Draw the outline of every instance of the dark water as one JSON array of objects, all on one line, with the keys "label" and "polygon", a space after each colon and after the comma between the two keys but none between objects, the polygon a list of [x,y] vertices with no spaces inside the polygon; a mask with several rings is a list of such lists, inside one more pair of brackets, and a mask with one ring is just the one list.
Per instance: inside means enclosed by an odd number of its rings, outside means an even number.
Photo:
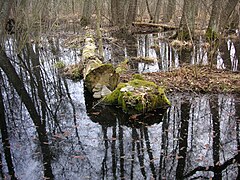
[{"label": "dark water", "polygon": [[[198,94],[173,94],[167,95],[173,105],[167,110],[151,113],[144,116],[136,115],[130,116],[115,108],[96,106],[84,91],[83,81],[75,82],[61,77],[53,64],[61,60],[67,63],[73,63],[79,60],[79,51],[70,50],[62,47],[60,40],[53,38],[45,43],[49,45],[39,49],[39,57],[42,88],[38,82],[36,73],[32,78],[29,72],[36,72],[27,69],[28,63],[23,66],[18,63],[14,64],[20,76],[29,95],[34,102],[36,111],[40,114],[45,125],[40,131],[40,136],[36,131],[36,127],[30,117],[25,105],[21,100],[3,72],[1,82],[2,92],[8,133],[13,167],[17,178],[23,180],[37,180],[53,174],[55,179],[59,180],[108,179],[206,179],[239,179],[240,173],[240,141],[239,137],[240,111],[240,96],[225,94],[204,95]],[[131,39],[132,45],[125,42],[126,46],[118,49],[113,45],[107,46],[107,57],[115,64],[127,55],[141,54],[157,56],[150,47],[152,39],[143,35],[137,38],[137,43]],[[169,70],[169,68],[181,66],[182,61],[179,54],[165,43],[158,41],[161,46],[160,53],[161,61],[153,65],[137,64],[132,64],[132,68],[140,72],[149,71]],[[8,174],[9,168],[7,164],[9,157],[1,144],[1,176],[11,180]],[[39,142],[39,138],[46,129],[48,141]],[[192,61],[193,51],[184,58]],[[45,98],[41,98],[39,91],[43,93]],[[198,55],[193,57],[202,56],[198,48]],[[38,50],[33,47],[35,54]],[[14,57],[16,61],[19,61],[18,57]],[[236,57],[234,61],[239,62]]]}]

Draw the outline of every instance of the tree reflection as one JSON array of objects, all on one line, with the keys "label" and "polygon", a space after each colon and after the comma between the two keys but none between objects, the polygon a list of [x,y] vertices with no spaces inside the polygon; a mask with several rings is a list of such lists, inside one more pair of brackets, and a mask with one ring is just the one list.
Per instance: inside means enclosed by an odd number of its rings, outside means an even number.
[{"label": "tree reflection", "polygon": [[[9,173],[10,176],[12,180],[13,180],[17,179],[15,175],[14,165],[13,165],[11,149],[11,145],[10,145],[8,132],[7,125],[6,121],[5,110],[2,93],[1,87],[3,86],[3,79],[1,73],[0,71],[0,73],[0,108],[0,126],[2,143],[4,151],[4,154],[8,169]],[[0,169],[2,177],[3,177],[2,166],[2,160],[0,161],[1,165]],[[2,159],[2,155],[0,158]]]},{"label": "tree reflection", "polygon": [[181,125],[179,134],[179,138],[178,142],[179,144],[177,157],[176,157],[178,160],[176,171],[176,179],[183,179],[184,175],[184,171],[186,162],[187,151],[188,137],[188,131],[190,116],[190,104],[188,101],[181,103]]}]

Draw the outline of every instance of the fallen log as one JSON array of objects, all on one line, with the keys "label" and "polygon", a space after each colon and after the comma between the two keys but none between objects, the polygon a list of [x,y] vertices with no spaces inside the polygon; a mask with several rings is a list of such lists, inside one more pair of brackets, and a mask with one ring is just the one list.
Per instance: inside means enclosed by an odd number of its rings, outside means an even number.
[{"label": "fallen log", "polygon": [[99,102],[110,105],[119,106],[128,114],[137,113],[145,114],[159,108],[163,108],[168,107],[170,103],[165,94],[163,89],[152,82],[147,81],[143,79],[140,75],[134,75],[132,80],[126,83],[119,83],[120,79],[120,73],[125,73],[128,69],[128,60],[123,61],[125,62],[120,63],[118,67],[114,68],[112,64],[104,64],[100,59],[96,52],[96,48],[94,40],[91,35],[86,35],[82,55],[82,60],[81,65],[73,66],[78,72],[84,80],[84,84],[87,90],[92,94],[94,98],[99,99],[103,99]]},{"label": "fallen log", "polygon": [[163,30],[161,31],[166,31],[175,30],[179,28],[176,26],[174,26],[166,24],[158,24],[154,23],[140,22],[133,22],[132,25],[136,27],[140,27],[145,28],[147,27],[152,28],[159,28],[159,27]]},{"label": "fallen log", "polygon": [[92,36],[88,35],[85,39],[85,44],[83,49],[82,58],[84,66],[83,73],[83,77],[87,90],[92,93],[94,98],[101,98],[111,93],[111,91],[115,89],[115,88],[119,82],[119,75],[120,74],[116,73],[115,68],[111,65],[113,64],[103,64],[103,63],[99,58],[96,52],[96,48],[94,40]]}]

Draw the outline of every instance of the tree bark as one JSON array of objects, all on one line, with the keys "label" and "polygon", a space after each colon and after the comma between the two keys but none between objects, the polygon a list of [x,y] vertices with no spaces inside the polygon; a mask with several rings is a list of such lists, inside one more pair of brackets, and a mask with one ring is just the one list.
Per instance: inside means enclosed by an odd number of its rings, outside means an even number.
[{"label": "tree bark", "polygon": [[161,10],[162,0],[158,0],[157,3],[155,11],[154,18],[153,22],[155,23],[159,23],[160,15]]},{"label": "tree bark", "polygon": [[83,14],[81,20],[81,24],[82,26],[86,26],[90,24],[90,21],[92,9],[92,0],[84,0]]},{"label": "tree bark", "polygon": [[99,55],[102,56],[103,56],[103,49],[102,34],[100,29],[101,23],[101,5],[100,0],[96,0],[97,17],[97,34],[99,49],[98,47],[99,51]]},{"label": "tree bark", "polygon": [[127,15],[126,24],[127,28],[129,26],[131,26],[132,22],[134,22],[136,18],[137,10],[137,0],[130,0],[128,11]]},{"label": "tree bark", "polygon": [[206,33],[206,36],[208,41],[212,41],[216,39],[218,35],[217,35],[219,32],[220,16],[221,9],[222,9],[220,5],[221,5],[222,1],[223,0],[214,0],[213,3],[212,7],[211,14],[208,26]]},{"label": "tree bark", "polygon": [[223,32],[225,28],[228,23],[229,18],[232,13],[237,5],[239,1],[240,0],[228,0],[226,5],[224,9],[224,11],[221,11],[220,20],[220,25],[219,23],[220,29],[220,31]]},{"label": "tree bark", "polygon": [[167,11],[166,9],[165,14],[163,18],[163,21],[167,23],[168,22],[172,19],[172,15],[173,16],[176,9],[176,0],[169,0],[167,6]]},{"label": "tree bark", "polygon": [[111,5],[112,21],[114,26],[118,26],[120,29],[125,27],[125,12],[124,14],[125,10],[125,2],[122,0],[121,1],[117,0],[111,0]]},{"label": "tree bark", "polygon": [[180,25],[178,33],[178,39],[183,40],[192,40],[194,36],[195,17],[195,3],[191,0],[184,0],[184,5],[181,19],[180,24]]}]

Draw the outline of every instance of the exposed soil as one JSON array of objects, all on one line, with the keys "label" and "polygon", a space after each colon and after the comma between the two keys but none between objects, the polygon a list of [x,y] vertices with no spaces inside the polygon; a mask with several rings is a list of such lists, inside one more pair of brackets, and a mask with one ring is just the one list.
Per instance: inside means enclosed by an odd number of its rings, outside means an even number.
[{"label": "exposed soil", "polygon": [[[207,66],[186,66],[178,69],[173,70],[169,72],[164,72],[144,73],[143,76],[146,80],[155,82],[156,84],[164,87],[167,93],[174,92],[185,92],[208,93],[235,93],[240,94],[240,72],[235,72],[216,69],[211,69]],[[127,74],[121,75],[121,81],[128,81],[131,77],[131,73]]]}]

